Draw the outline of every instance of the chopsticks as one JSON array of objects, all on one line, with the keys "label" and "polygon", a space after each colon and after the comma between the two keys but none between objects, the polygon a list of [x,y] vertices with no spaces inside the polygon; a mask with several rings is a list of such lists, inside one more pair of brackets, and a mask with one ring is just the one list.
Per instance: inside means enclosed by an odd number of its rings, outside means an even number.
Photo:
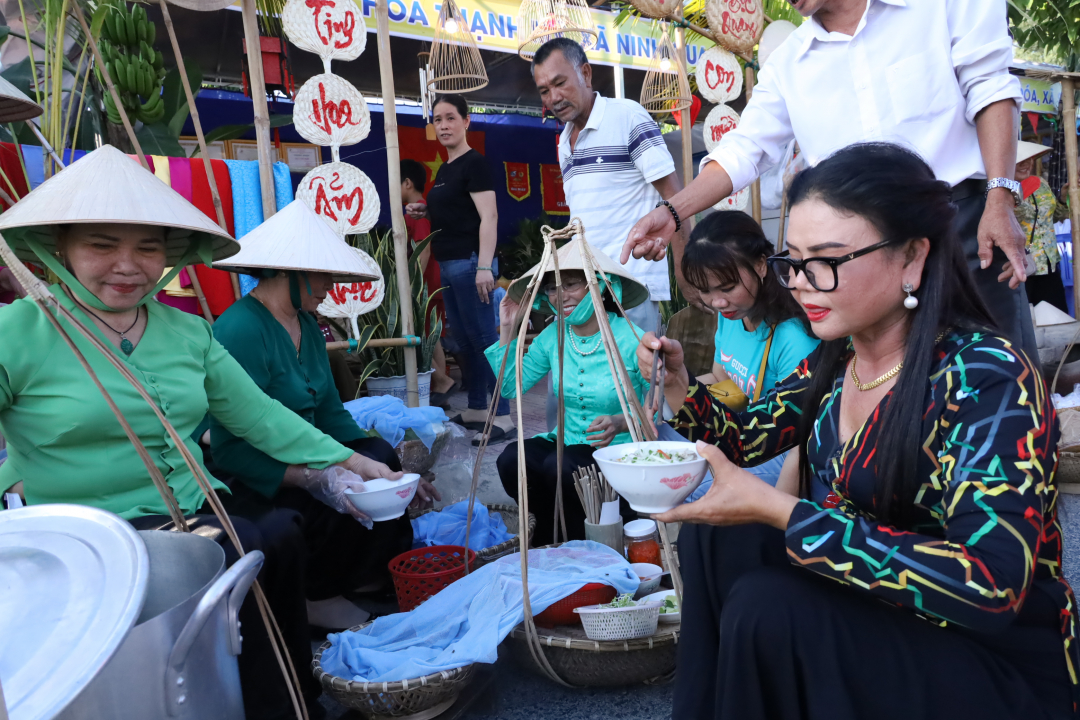
[{"label": "chopsticks", "polygon": [[604,503],[618,501],[618,495],[598,470],[596,465],[580,468],[573,473],[575,488],[586,514],[586,521],[597,526],[600,522],[602,507]]},{"label": "chopsticks", "polygon": [[[661,350],[653,352],[649,386],[646,395],[645,409],[652,409],[655,404],[654,423],[658,424],[662,421],[663,405],[659,401],[663,381],[664,369],[660,362]],[[657,313],[657,338],[665,337],[667,327],[663,322],[658,308]]]}]

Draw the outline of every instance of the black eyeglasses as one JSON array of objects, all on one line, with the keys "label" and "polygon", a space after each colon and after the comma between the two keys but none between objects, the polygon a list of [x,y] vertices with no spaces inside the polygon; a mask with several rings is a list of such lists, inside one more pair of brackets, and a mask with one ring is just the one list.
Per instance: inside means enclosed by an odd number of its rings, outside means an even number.
[{"label": "black eyeglasses", "polygon": [[788,252],[768,258],[767,263],[773,270],[782,286],[789,289],[793,287],[797,273],[802,272],[812,287],[821,292],[831,292],[837,289],[838,283],[837,269],[840,265],[888,246],[898,244],[897,241],[890,240],[875,244],[858,251],[839,257],[814,257],[802,260],[791,259]]},{"label": "black eyeglasses", "polygon": [[[574,280],[564,280],[563,285],[564,292],[576,292],[588,284],[586,279],[576,279]],[[557,287],[554,281],[542,286],[541,290],[547,295],[551,296],[556,295]]]}]

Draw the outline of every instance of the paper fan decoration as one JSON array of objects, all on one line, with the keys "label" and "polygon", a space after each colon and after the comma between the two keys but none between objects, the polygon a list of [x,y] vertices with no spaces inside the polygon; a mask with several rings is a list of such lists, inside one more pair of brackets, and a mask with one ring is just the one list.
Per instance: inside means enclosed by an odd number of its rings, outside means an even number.
[{"label": "paper fan decoration", "polygon": [[745,211],[749,204],[751,197],[751,189],[748,187],[722,200],[713,206],[714,209],[720,211]]},{"label": "paper fan decoration", "polygon": [[297,131],[307,140],[317,145],[330,146],[336,158],[339,146],[355,144],[366,138],[370,131],[371,123],[370,114],[364,99],[358,90],[349,82],[333,74],[325,73],[313,77],[305,83],[296,95],[294,113],[294,124]]},{"label": "paper fan decoration", "polygon": [[335,284],[317,310],[323,317],[344,318],[349,319],[354,339],[359,339],[358,317],[379,307],[385,295],[385,282],[378,263],[365,252],[357,248],[353,249],[372,274],[378,276],[378,280]]},{"label": "paper fan decoration", "polygon": [[705,10],[708,25],[718,43],[733,53],[750,53],[762,35],[764,28],[764,11],[760,0],[707,0]]},{"label": "paper fan decoration", "polygon": [[359,6],[352,0],[288,0],[281,14],[283,28],[290,41],[298,47],[321,57],[324,64],[324,72],[330,73],[330,60],[352,61],[356,59],[366,48],[367,28]]},{"label": "paper fan decoration", "polygon": [[699,57],[695,70],[696,81],[699,92],[703,98],[714,104],[722,104],[738,98],[743,92],[743,71],[735,55],[720,47],[712,47]]},{"label": "paper fan decoration", "polygon": [[705,121],[703,131],[704,140],[707,151],[711,152],[717,147],[724,136],[737,127],[740,121],[740,116],[727,105],[718,105],[710,112]]},{"label": "paper fan decoration", "polygon": [[303,201],[319,215],[341,236],[366,232],[377,223],[381,208],[381,202],[372,181],[355,166],[340,161],[319,166],[305,175],[298,187],[295,197]]}]

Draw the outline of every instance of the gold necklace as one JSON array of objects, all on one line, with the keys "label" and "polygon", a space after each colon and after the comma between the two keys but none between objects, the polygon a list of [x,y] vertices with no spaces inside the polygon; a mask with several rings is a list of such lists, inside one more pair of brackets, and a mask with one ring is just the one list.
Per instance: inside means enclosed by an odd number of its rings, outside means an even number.
[{"label": "gold necklace", "polygon": [[856,373],[856,364],[858,355],[855,352],[851,365],[851,373],[852,379],[856,387],[860,391],[868,391],[876,388],[894,378],[900,372],[903,367],[903,361],[880,377],[864,385],[860,381]]}]

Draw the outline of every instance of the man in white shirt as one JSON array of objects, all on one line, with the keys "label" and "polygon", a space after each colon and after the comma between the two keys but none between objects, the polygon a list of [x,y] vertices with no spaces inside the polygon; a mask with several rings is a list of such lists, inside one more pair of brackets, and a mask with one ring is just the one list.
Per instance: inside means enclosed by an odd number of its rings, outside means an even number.
[{"label": "man in white shirt", "polygon": [[[641,105],[631,100],[603,98],[591,88],[592,70],[580,45],[565,37],[546,42],[534,56],[532,69],[534,80],[544,103],[565,126],[559,140],[559,157],[564,189],[571,217],[581,217],[588,242],[613,259],[618,258],[628,234],[635,221],[683,188],[657,124]],[[667,262],[635,259],[626,264],[631,273],[649,289],[652,301],[627,311],[628,318],[647,331],[655,330],[659,301],[670,299],[670,285]]]},{"label": "man in white shirt", "polygon": [[808,20],[773,53],[764,67],[738,128],[728,134],[704,162],[700,176],[666,206],[651,212],[633,226],[621,258],[663,258],[677,218],[687,218],[752,183],[761,173],[779,161],[788,142],[795,138],[811,166],[843,147],[863,141],[893,142],[914,149],[930,164],[939,178],[952,184],[958,209],[957,228],[981,293],[1004,332],[1036,358],[1034,333],[1022,283],[1026,278],[1023,235],[1012,211],[1018,190],[1014,180],[1020,83],[1008,73],[1012,52],[1004,0],[797,0],[791,4]]}]

